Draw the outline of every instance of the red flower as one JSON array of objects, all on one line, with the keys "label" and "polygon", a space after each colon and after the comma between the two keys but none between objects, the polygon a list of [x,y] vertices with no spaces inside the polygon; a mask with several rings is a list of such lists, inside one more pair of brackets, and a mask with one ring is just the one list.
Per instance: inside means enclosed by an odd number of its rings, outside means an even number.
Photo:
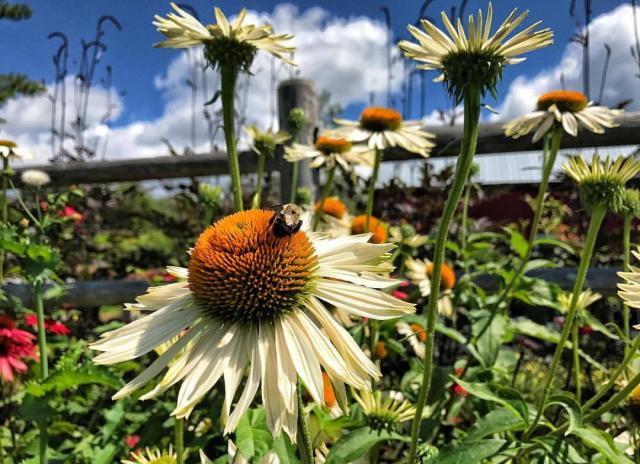
[{"label": "red flower", "polygon": [[135,448],[135,447],[139,442],[141,438],[139,435],[135,434],[133,435],[127,436],[124,440],[126,446],[130,448]]},{"label": "red flower", "polygon": [[15,321],[7,315],[0,315],[0,378],[6,382],[12,382],[14,379],[14,372],[24,373],[28,370],[27,366],[22,359],[37,359],[36,348],[33,343],[34,335],[30,333],[16,328]]},{"label": "red flower", "polygon": [[163,276],[163,281],[166,282],[174,282],[178,279],[173,275],[171,274],[167,274]]},{"label": "red flower", "polygon": [[48,210],[49,206],[48,202],[43,200],[43,201],[40,202],[40,207],[42,211],[46,212]]},{"label": "red flower", "polygon": [[587,335],[593,332],[593,328],[589,325],[586,325],[579,328],[579,334],[585,336],[583,335]]},{"label": "red flower", "polygon": [[398,299],[405,300],[410,296],[406,293],[399,290],[395,290],[392,292],[392,296]]},{"label": "red flower", "polygon": [[466,397],[468,394],[467,390],[465,388],[458,384],[455,384],[452,389],[454,393],[455,394],[462,397]]},{"label": "red flower", "polygon": [[37,316],[34,314],[27,314],[25,317],[25,324],[29,326],[33,327],[37,326]]},{"label": "red flower", "polygon": [[70,206],[65,206],[59,214],[60,217],[73,219],[73,224],[78,225],[84,222],[84,216],[79,212]]},{"label": "red flower", "polygon": [[464,368],[462,367],[458,367],[454,369],[455,374],[457,377],[461,377],[462,376],[464,372]]},{"label": "red flower", "polygon": [[47,325],[46,323],[46,328],[53,334],[65,336],[69,335],[71,331],[70,330],[66,325],[61,322],[57,321],[48,321]]}]

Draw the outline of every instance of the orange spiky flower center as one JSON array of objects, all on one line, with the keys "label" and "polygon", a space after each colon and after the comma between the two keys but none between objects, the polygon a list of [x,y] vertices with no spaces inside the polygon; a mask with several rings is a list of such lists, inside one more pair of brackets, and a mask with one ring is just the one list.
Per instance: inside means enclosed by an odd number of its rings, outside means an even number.
[{"label": "orange spiky flower center", "polygon": [[333,138],[324,136],[320,136],[317,140],[315,144],[315,148],[320,151],[327,155],[333,153],[345,153],[351,150],[352,146],[351,142],[343,138]]},{"label": "orange spiky flower center", "polygon": [[[383,223],[371,215],[369,226],[369,232],[373,234],[370,240],[371,242],[376,244],[385,243],[387,239],[387,230]],[[366,215],[359,215],[354,218],[351,225],[351,230],[352,234],[359,234],[366,233]]]},{"label": "orange spiky flower center", "polygon": [[[325,199],[323,206],[323,214],[329,215],[338,219],[342,219],[346,213],[347,210],[345,204],[336,197],[330,197]],[[320,202],[317,202],[315,206],[316,210],[320,208]]]},{"label": "orange spiky flower center", "polygon": [[284,236],[274,235],[274,224],[277,214],[272,211],[260,210],[251,210],[236,213],[219,220],[200,235],[192,252],[189,264],[189,286],[196,302],[209,317],[227,323],[238,323],[247,325],[270,322],[299,308],[311,290],[312,274],[319,263],[314,249],[306,234],[300,231]]},{"label": "orange spiky flower center", "polygon": [[[441,289],[446,290],[450,290],[455,286],[456,278],[454,270],[450,266],[446,264],[442,264],[441,269]],[[433,263],[429,263],[427,270],[429,276],[432,276],[433,272]]]},{"label": "orange spiky flower center", "polygon": [[323,371],[322,374],[323,379],[324,395],[324,399],[326,407],[333,408],[337,403],[335,393],[330,379],[327,373]]},{"label": "orange spiky flower center", "polygon": [[16,143],[10,140],[2,139],[0,139],[0,146],[2,146],[10,148],[15,148],[17,147]]},{"label": "orange spiky flower center", "polygon": [[398,130],[402,124],[402,115],[397,111],[392,109],[380,107],[368,107],[362,111],[360,119],[360,124],[364,129],[375,132],[381,132],[387,130]]},{"label": "orange spiky flower center", "polygon": [[562,112],[570,111],[571,112],[577,112],[582,110],[588,106],[588,98],[582,93],[575,91],[570,91],[558,90],[556,91],[548,92],[539,97],[537,104],[537,110],[546,110],[550,107],[555,104],[558,109]]},{"label": "orange spiky flower center", "polygon": [[374,345],[374,350],[378,359],[382,360],[386,358],[388,356],[388,352],[386,348],[385,344],[383,341],[379,341]]},{"label": "orange spiky flower center", "polygon": [[421,342],[425,342],[427,337],[427,334],[424,328],[424,327],[417,323],[411,323],[410,326],[413,331]]}]

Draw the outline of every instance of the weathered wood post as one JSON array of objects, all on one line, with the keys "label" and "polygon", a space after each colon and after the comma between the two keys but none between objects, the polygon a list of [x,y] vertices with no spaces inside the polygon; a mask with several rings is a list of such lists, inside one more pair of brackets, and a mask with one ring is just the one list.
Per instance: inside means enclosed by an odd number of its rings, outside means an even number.
[{"label": "weathered wood post", "polygon": [[[300,135],[300,143],[312,144],[314,133],[318,125],[318,101],[316,89],[312,81],[301,79],[289,79],[280,83],[278,89],[278,104],[279,128],[289,131],[288,116],[291,109],[300,108],[305,112],[307,124]],[[283,203],[290,202],[292,165],[279,155],[278,164],[280,173],[281,197]],[[308,159],[299,162],[298,188],[305,187],[311,190],[313,200],[315,196],[315,186]]]}]

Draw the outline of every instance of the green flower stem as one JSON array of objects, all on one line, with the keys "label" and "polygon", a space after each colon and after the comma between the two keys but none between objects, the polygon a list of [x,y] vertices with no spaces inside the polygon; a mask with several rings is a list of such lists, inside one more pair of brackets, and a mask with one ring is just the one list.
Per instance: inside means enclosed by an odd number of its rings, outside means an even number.
[{"label": "green flower stem", "polygon": [[261,203],[262,185],[266,154],[258,154],[257,171],[256,191],[252,201],[252,209],[256,209],[260,207]]},{"label": "green flower stem", "polygon": [[[3,167],[2,172],[2,195],[0,199],[1,203],[0,206],[2,225],[6,225],[8,222],[8,201],[7,194],[9,178],[9,162],[8,157],[2,156],[3,163],[2,164]],[[0,285],[3,281],[4,273],[4,259],[5,253],[4,249],[0,249]]]},{"label": "green flower stem", "polygon": [[594,404],[614,387],[618,378],[626,369],[635,356],[635,354],[640,347],[640,337],[636,337],[630,347],[619,367],[614,372],[605,386],[601,389],[583,405],[583,410],[586,410],[593,406]]},{"label": "green flower stem", "polygon": [[234,199],[234,207],[236,211],[243,211],[243,202],[240,173],[236,142],[235,127],[234,94],[238,72],[237,68],[230,65],[223,65],[221,68],[221,95],[223,118],[223,122],[229,167],[229,171]]},{"label": "green flower stem", "polygon": [[[45,323],[42,283],[37,281],[33,286],[35,302],[35,307],[37,318],[37,333],[40,361],[40,381],[43,382],[48,376],[48,360],[46,336],[44,321]],[[47,421],[44,419],[38,421],[39,435],[39,462],[43,464],[47,463],[47,445],[48,441],[47,430]]]},{"label": "green flower stem", "polygon": [[311,441],[310,435],[306,420],[306,414],[304,411],[304,403],[302,399],[303,394],[302,387],[303,389],[302,382],[298,381],[297,393],[298,409],[298,447],[302,464],[313,464],[314,461],[313,456],[313,447]]},{"label": "green flower stem", "polygon": [[[556,159],[563,133],[561,128],[556,127],[551,134],[545,138],[543,157],[543,172],[536,199],[535,206],[534,216],[530,226],[530,230],[527,245],[527,251],[515,273],[505,287],[493,307],[492,313],[495,314],[501,303],[508,298],[510,291],[521,276],[533,252],[533,243],[537,235],[540,221],[544,210],[544,204],[550,176]],[[489,323],[479,332],[478,339],[490,325]]]},{"label": "green flower stem", "polygon": [[[630,240],[630,236],[632,217],[630,214],[626,214],[624,218],[623,236],[624,256],[623,269],[625,272],[629,272],[630,256],[630,251],[631,245]],[[628,352],[628,348],[630,339],[630,308],[627,304],[623,304],[623,328],[625,336],[625,356]]]},{"label": "green flower stem", "polygon": [[177,457],[177,464],[184,464],[184,419],[180,418],[176,418],[174,429],[174,441],[175,449]]},{"label": "green flower stem", "polygon": [[324,205],[333,184],[334,176],[335,176],[336,164],[335,164],[329,168],[327,172],[327,178],[324,185],[322,190],[318,208],[316,209],[313,221],[312,228],[313,231],[316,231],[321,219],[322,219],[324,213],[323,212]]},{"label": "green flower stem", "polygon": [[[467,245],[468,214],[468,210],[470,201],[471,188],[471,184],[466,186],[463,202],[463,208],[462,212],[460,232],[461,248],[464,251]],[[462,260],[463,268],[463,274],[466,275],[468,274],[468,260],[464,259],[464,255]]]},{"label": "green flower stem", "polygon": [[535,418],[528,430],[524,433],[523,440],[528,439],[535,429],[541,419],[549,394],[554,377],[562,356],[563,351],[572,329],[578,309],[577,303],[584,284],[588,267],[590,263],[598,232],[607,210],[605,205],[599,204],[595,206],[592,212],[579,267],[573,290],[570,304],[560,338],[555,351],[543,390]]},{"label": "green flower stem", "polygon": [[577,403],[581,403],[581,388],[580,369],[579,346],[579,324],[577,322],[573,324],[572,331],[572,349],[573,367],[575,379],[575,395]]},{"label": "green flower stem", "polygon": [[469,175],[475,152],[478,134],[478,127],[480,112],[480,90],[474,86],[469,86],[465,89],[464,102],[464,130],[461,151],[457,161],[454,181],[448,196],[438,228],[434,253],[433,268],[429,301],[426,316],[426,335],[423,378],[416,407],[416,414],[412,424],[410,449],[408,462],[412,464],[416,461],[416,455],[423,411],[430,392],[433,367],[433,359],[437,305],[441,281],[441,269],[444,258],[445,246],[447,240],[448,230]]},{"label": "green flower stem", "polygon": [[293,162],[292,171],[291,187],[290,198],[290,203],[295,203],[297,195],[298,184],[299,170],[299,164],[298,160]]},{"label": "green flower stem", "polygon": [[375,187],[378,177],[380,167],[383,156],[384,150],[376,149],[374,164],[372,174],[369,182],[368,193],[366,208],[365,215],[366,213],[365,232],[370,232],[370,221],[373,211],[375,191]]},{"label": "green flower stem", "polygon": [[[629,381],[625,387],[615,394],[598,408],[586,415],[582,420],[587,423],[599,418],[603,414],[619,404],[626,399],[633,389],[640,384],[640,373],[638,373]],[[567,423],[565,427],[569,427]]]}]

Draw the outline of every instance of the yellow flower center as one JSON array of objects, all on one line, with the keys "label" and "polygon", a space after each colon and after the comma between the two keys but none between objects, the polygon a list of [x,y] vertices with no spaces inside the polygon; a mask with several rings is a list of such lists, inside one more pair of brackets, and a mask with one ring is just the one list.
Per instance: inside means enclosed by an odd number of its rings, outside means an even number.
[{"label": "yellow flower center", "polygon": [[0,139],[0,146],[2,146],[10,148],[16,148],[17,146],[15,142],[8,140],[4,139]]},{"label": "yellow flower center", "polygon": [[[339,219],[343,218],[346,212],[346,208],[345,204],[336,197],[330,197],[325,199],[323,206],[323,213]],[[320,206],[320,202],[317,202],[315,206],[317,210]]]},{"label": "yellow flower center", "polygon": [[173,457],[169,456],[161,456],[161,457],[148,461],[148,464],[174,464],[177,462],[176,461]]},{"label": "yellow flower center", "polygon": [[[441,271],[441,287],[443,290],[447,290],[451,289],[455,286],[456,278],[454,270],[450,266],[446,264],[442,264]],[[432,277],[433,269],[433,265],[434,264],[430,263],[427,268],[428,275]]]},{"label": "yellow flower center", "polygon": [[345,139],[341,138],[333,138],[324,136],[320,136],[317,140],[315,144],[315,148],[320,151],[326,154],[335,153],[345,153],[352,149],[352,143]]},{"label": "yellow flower center", "polygon": [[387,130],[395,130],[399,129],[402,123],[402,115],[397,111],[392,109],[379,107],[368,107],[362,111],[360,119],[360,124],[364,129],[375,132],[381,132]]},{"label": "yellow flower center", "polygon": [[[383,223],[371,215],[369,226],[369,232],[373,234],[370,240],[371,242],[376,244],[385,243],[387,239],[387,230]],[[351,229],[352,234],[361,234],[366,232],[366,215],[359,215],[352,220]]]},{"label": "yellow flower center", "polygon": [[279,215],[273,211],[251,210],[233,214],[222,219],[204,231],[197,240],[189,264],[189,285],[195,300],[210,317],[223,322],[249,324],[272,321],[298,308],[310,290],[311,276],[318,262],[314,249],[306,234],[300,231],[290,234],[274,234],[274,226]]},{"label": "yellow flower center", "polygon": [[559,90],[546,93],[539,97],[537,104],[537,110],[547,110],[550,106],[555,104],[561,112],[565,112],[564,111],[577,112],[587,107],[588,103],[587,97],[582,93],[575,91],[569,91]]}]

